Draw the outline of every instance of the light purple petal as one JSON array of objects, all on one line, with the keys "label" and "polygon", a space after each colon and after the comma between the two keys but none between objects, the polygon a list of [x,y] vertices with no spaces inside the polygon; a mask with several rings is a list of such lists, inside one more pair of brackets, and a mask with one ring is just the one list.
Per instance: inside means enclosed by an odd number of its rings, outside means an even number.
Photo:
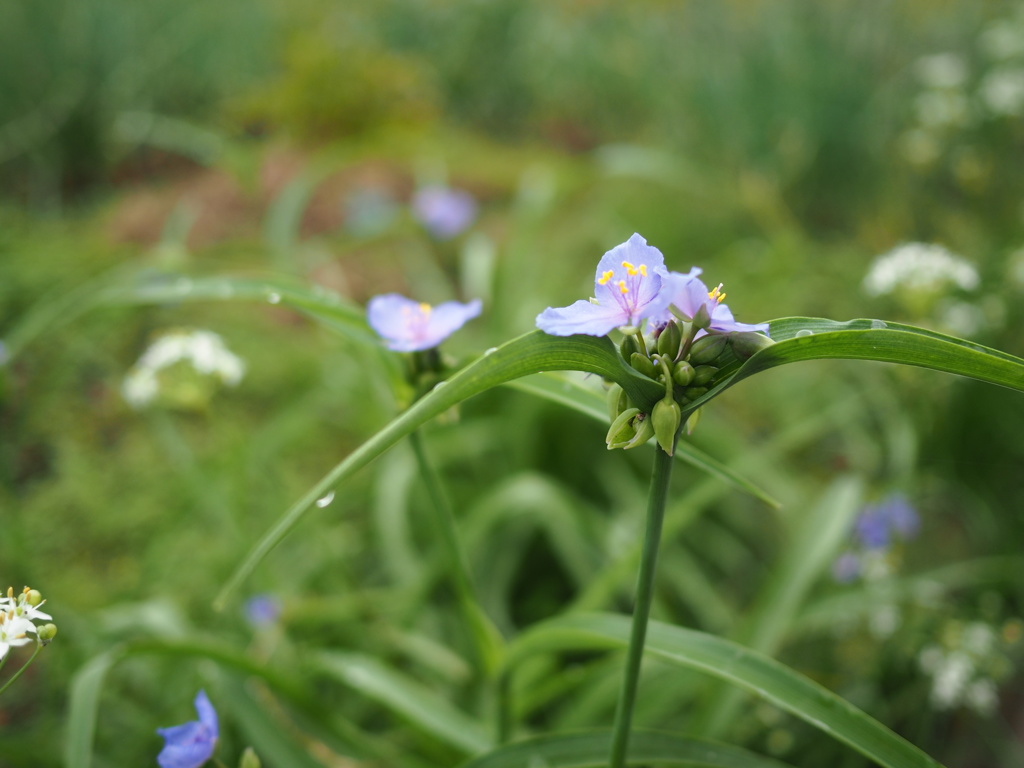
[{"label": "light purple petal", "polygon": [[217,714],[208,697],[204,690],[200,690],[197,695],[194,701],[194,705],[200,719],[201,724],[211,733],[214,740],[219,737],[219,727]]},{"label": "light purple petal", "polygon": [[476,217],[478,207],[474,198],[467,192],[437,185],[422,188],[415,193],[412,203],[412,210],[417,219],[438,239],[448,239],[457,235],[467,228]]},{"label": "light purple petal", "polygon": [[661,313],[668,305],[670,298],[662,289],[667,272],[664,263],[664,257],[658,249],[648,245],[643,237],[635,233],[628,240],[605,253],[598,265],[595,277],[595,296],[601,306],[617,306],[626,319],[618,325],[638,325],[645,319]]},{"label": "light purple petal", "polygon": [[617,304],[607,305],[597,305],[585,300],[580,300],[567,307],[546,309],[536,318],[536,324],[539,329],[551,335],[564,336],[579,334],[603,336],[618,327],[629,324],[631,318]]},{"label": "light purple petal", "polygon": [[408,352],[425,350],[438,346],[443,340],[469,320],[479,315],[482,308],[482,302],[478,299],[465,304],[457,302],[447,302],[435,307],[409,299],[398,294],[388,294],[372,298],[368,305],[368,323],[386,341],[389,348],[395,351]]}]

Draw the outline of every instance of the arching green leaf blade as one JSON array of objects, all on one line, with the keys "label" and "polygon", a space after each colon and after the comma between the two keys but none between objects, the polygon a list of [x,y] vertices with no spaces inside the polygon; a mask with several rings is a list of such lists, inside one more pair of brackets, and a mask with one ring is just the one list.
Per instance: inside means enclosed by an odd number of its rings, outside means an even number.
[{"label": "arching green leaf blade", "polygon": [[[761,696],[856,750],[886,768],[941,768],[940,764],[913,745],[824,687],[768,657],[719,637],[658,622],[650,622],[645,652],[669,662],[700,670],[733,683]],[[607,614],[578,614],[558,618],[536,626],[509,646],[508,666],[532,654],[567,649],[624,648],[628,644],[630,621],[626,616]]]},{"label": "arching green leaf blade", "polygon": [[[463,764],[461,768],[532,768],[539,765],[548,768],[602,768],[607,765],[611,741],[611,730],[583,733],[559,734],[534,738],[506,745]],[[784,768],[784,764],[735,746],[704,740],[684,738],[668,733],[638,729],[631,733],[627,765],[647,765],[651,764],[711,768]]]}]

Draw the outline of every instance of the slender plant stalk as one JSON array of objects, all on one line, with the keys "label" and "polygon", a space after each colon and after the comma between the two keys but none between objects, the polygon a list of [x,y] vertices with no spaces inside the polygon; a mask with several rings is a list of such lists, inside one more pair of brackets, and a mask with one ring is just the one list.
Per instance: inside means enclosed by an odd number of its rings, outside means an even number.
[{"label": "slender plant stalk", "polygon": [[420,432],[414,430],[409,436],[420,472],[435,516],[436,529],[440,532],[445,556],[460,608],[469,633],[478,666],[486,675],[497,669],[497,646],[500,640],[496,630],[483,612],[477,599],[466,556],[459,540],[455,517],[438,475],[430,462]]},{"label": "slender plant stalk", "polygon": [[655,458],[648,500],[646,528],[636,592],[636,596],[623,681],[616,710],[609,764],[611,768],[623,768],[625,763],[642,659],[652,600],[655,570],[673,461],[672,457],[659,447],[655,449]]},{"label": "slender plant stalk", "polygon": [[43,646],[43,642],[37,642],[36,647],[32,655],[18,671],[14,673],[4,685],[0,689],[0,694],[2,694],[9,686],[15,682],[30,665],[34,660]]}]

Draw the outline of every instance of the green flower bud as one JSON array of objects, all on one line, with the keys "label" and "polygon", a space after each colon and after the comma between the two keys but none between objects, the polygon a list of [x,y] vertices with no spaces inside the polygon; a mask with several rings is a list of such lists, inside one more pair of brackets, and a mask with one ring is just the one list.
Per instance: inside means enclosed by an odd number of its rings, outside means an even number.
[{"label": "green flower bud", "polygon": [[711,322],[711,318],[708,310],[705,304],[702,303],[696,314],[692,319],[693,326],[699,329],[707,329]]},{"label": "green flower bud", "polygon": [[630,358],[630,364],[636,370],[651,379],[655,379],[657,375],[657,371],[653,363],[650,358],[638,352],[634,352]]},{"label": "green flower bud", "polygon": [[47,644],[54,638],[57,633],[57,626],[51,623],[49,623],[36,628],[36,633],[40,643]]},{"label": "green flower bud", "polygon": [[688,387],[683,392],[684,396],[690,400],[695,400],[708,392],[708,388],[704,387]]},{"label": "green flower bud", "polygon": [[635,336],[631,335],[625,335],[620,343],[619,349],[623,359],[630,360],[633,353],[639,352],[639,348],[637,344]]},{"label": "green flower bud", "polygon": [[628,398],[622,388],[616,384],[612,384],[608,390],[606,399],[610,420],[613,421],[628,407]]},{"label": "green flower bud", "polygon": [[761,333],[755,332],[737,332],[729,335],[729,343],[732,349],[738,358],[742,360],[747,359],[762,349],[763,349],[776,343],[767,336]]},{"label": "green flower bud", "polygon": [[654,432],[659,444],[664,451],[671,456],[674,452],[675,438],[681,419],[681,409],[678,403],[673,399],[666,397],[656,403],[653,409],[650,421],[653,423]]},{"label": "green flower bud", "polygon": [[606,436],[606,440],[609,450],[618,448],[629,449],[645,444],[654,434],[654,429],[650,418],[637,408],[629,408],[622,413],[612,424]]},{"label": "green flower bud", "polygon": [[239,761],[239,768],[261,768],[261,761],[251,746],[245,749]]},{"label": "green flower bud", "polygon": [[693,380],[695,373],[694,367],[688,361],[679,361],[675,366],[673,373],[673,378],[675,382],[681,386],[688,386]]},{"label": "green flower bud", "polygon": [[727,336],[720,334],[710,334],[702,337],[694,342],[690,349],[689,360],[693,365],[698,365],[714,361],[724,349],[727,343]]},{"label": "green flower bud", "polygon": [[702,386],[708,383],[717,373],[719,369],[716,367],[708,365],[699,365],[694,370],[694,375],[691,384],[694,386]]},{"label": "green flower bud", "polygon": [[667,326],[663,329],[658,338],[657,345],[658,352],[673,361],[678,354],[682,338],[681,330],[676,322],[670,321]]},{"label": "green flower bud", "polygon": [[26,601],[29,605],[34,607],[39,605],[42,601],[42,595],[38,590],[32,589],[26,593]]}]

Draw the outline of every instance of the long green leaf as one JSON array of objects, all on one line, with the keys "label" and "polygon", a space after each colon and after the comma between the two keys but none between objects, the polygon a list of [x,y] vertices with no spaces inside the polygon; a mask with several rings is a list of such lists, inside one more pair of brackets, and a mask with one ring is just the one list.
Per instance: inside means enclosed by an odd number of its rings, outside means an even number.
[{"label": "long green leaf", "polygon": [[745,362],[730,378],[685,409],[684,414],[689,413],[745,378],[781,365],[796,362],[823,359],[857,359],[896,363],[932,369],[971,378],[1024,392],[1024,359],[965,340],[912,326],[870,319],[859,319],[843,322],[819,318],[791,317],[770,321],[770,335],[777,343],[758,352]]},{"label": "long green leaf", "polygon": [[625,365],[609,338],[584,336],[556,337],[535,331],[517,338],[481,357],[435,388],[392,421],[336,466],[285,513],[273,527],[263,536],[222,589],[214,604],[222,609],[228,597],[266,556],[328,492],[424,423],[472,396],[514,379],[548,370],[580,370],[608,377],[620,384],[635,401],[650,401],[664,390],[658,384]]},{"label": "long green leaf", "polygon": [[[610,730],[584,733],[559,734],[534,738],[506,745],[463,764],[460,768],[532,768],[542,765],[546,768],[601,768],[607,765],[611,739]],[[631,735],[627,765],[645,765],[652,764],[712,768],[784,768],[784,764],[735,746],[704,740],[684,738],[668,733],[637,729]]]},{"label": "long green leaf", "polygon": [[[940,764],[910,743],[827,689],[772,659],[733,642],[707,634],[651,621],[645,651],[651,655],[681,666],[698,669],[752,691],[856,750],[886,768],[941,768]],[[628,644],[630,624],[629,617],[607,614],[574,614],[548,621],[531,629],[510,645],[507,663],[511,666],[534,653],[571,649],[623,648]]]},{"label": "long green leaf", "polygon": [[119,647],[104,652],[94,657],[74,675],[71,681],[69,695],[69,706],[64,754],[64,763],[67,768],[89,768],[92,762],[92,748],[98,714],[99,699],[106,674],[122,656],[122,651]]},{"label": "long green leaf", "polygon": [[456,708],[447,700],[419,683],[365,655],[333,652],[321,652],[312,659],[318,669],[403,716],[426,732],[468,753],[490,749],[493,744],[482,724]]}]

